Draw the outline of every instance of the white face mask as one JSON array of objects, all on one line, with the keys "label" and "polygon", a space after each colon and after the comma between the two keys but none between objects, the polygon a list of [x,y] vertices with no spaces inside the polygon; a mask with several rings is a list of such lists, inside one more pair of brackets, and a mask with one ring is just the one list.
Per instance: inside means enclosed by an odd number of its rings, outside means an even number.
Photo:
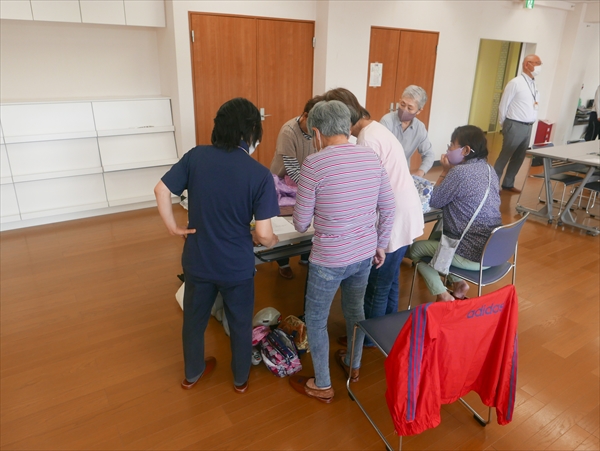
[{"label": "white face mask", "polygon": [[534,66],[534,68],[532,72],[531,72],[534,77],[538,76],[541,72],[542,70],[542,66],[540,65],[536,66]]},{"label": "white face mask", "polygon": [[258,141],[254,144],[249,146],[248,154],[251,155],[252,155],[260,143],[260,141]]}]

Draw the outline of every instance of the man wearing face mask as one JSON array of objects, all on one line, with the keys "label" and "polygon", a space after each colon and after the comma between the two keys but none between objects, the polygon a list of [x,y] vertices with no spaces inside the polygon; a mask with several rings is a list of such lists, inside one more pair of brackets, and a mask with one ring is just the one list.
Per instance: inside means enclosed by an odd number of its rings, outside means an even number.
[{"label": "man wearing face mask", "polygon": [[[520,193],[520,190],[514,187],[515,178],[524,160],[530,141],[533,125],[538,119],[538,107],[540,98],[535,79],[541,72],[542,60],[536,55],[529,55],[524,58],[521,74],[509,81],[504,90],[499,106],[499,122],[502,126],[503,142],[502,148],[499,156],[495,163],[494,168],[498,176],[502,181],[501,186],[503,190],[513,193]],[[502,175],[506,166],[507,166],[503,181]]]},{"label": "man wearing face mask", "polygon": [[417,149],[421,156],[422,161],[420,167],[412,174],[422,177],[430,170],[434,162],[435,158],[431,143],[428,138],[428,134],[424,124],[416,117],[422,110],[427,100],[427,95],[424,89],[415,85],[410,85],[404,91],[400,100],[399,106],[397,112],[391,112],[383,116],[380,122],[382,124],[395,135],[402,145],[407,160],[410,167],[410,158]]},{"label": "man wearing face mask", "polygon": [[[268,169],[249,156],[256,147],[262,135],[261,119],[258,109],[247,99],[235,98],[222,105],[216,115],[211,139],[212,145],[198,146],[187,152],[162,178],[154,190],[160,215],[170,234],[185,238],[182,260],[185,278],[185,289],[183,303],[183,328],[182,333],[185,375],[181,385],[183,389],[190,389],[212,372],[216,364],[215,358],[204,356],[204,334],[217,293],[221,293],[230,331],[234,392],[243,393],[247,390],[252,356],[252,321],[254,306],[254,285],[255,261],[250,224],[254,216],[255,222],[254,239],[269,248],[278,242],[278,238],[273,232],[270,218],[280,214],[273,178]],[[171,192],[179,196],[186,188],[188,192],[188,224],[184,227],[177,225],[172,209]]]},{"label": "man wearing face mask", "polygon": [[[275,153],[270,168],[271,172],[281,178],[287,175],[297,184],[300,176],[300,169],[306,157],[315,152],[314,148],[311,141],[312,137],[308,132],[307,125],[307,117],[314,105],[321,100],[320,96],[316,96],[307,102],[301,115],[288,121],[282,126],[278,135]],[[280,276],[286,279],[292,279],[294,276],[292,269],[289,265],[289,258],[286,258],[277,260]],[[301,254],[300,264],[307,265],[309,254]]]}]

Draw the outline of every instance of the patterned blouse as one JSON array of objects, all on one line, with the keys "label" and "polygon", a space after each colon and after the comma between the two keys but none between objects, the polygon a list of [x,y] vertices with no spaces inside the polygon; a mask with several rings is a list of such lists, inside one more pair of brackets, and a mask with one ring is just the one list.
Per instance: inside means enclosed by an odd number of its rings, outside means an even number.
[{"label": "patterned blouse", "polygon": [[440,184],[434,187],[430,202],[430,207],[443,209],[443,232],[451,238],[459,238],[484,197],[488,185],[489,177],[491,177],[490,192],[481,210],[457,249],[456,254],[469,260],[479,262],[483,253],[483,249],[493,229],[502,224],[500,210],[499,180],[493,168],[488,172],[488,161],[481,159],[470,159],[452,168]]}]

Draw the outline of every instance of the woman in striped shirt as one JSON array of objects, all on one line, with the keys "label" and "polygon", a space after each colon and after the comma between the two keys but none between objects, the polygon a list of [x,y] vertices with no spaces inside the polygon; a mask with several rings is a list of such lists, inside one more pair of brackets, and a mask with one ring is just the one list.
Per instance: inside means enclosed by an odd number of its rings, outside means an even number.
[{"label": "woman in striped shirt", "polygon": [[[306,158],[301,170],[293,219],[297,231],[305,233],[312,221],[315,230],[307,285],[305,318],[315,377],[292,376],[289,383],[301,393],[327,403],[331,402],[334,394],[329,374],[329,339],[327,329],[327,321],[331,304],[339,286],[342,291],[342,308],[349,337],[355,323],[364,319],[363,301],[372,262],[380,267],[385,259],[385,250],[389,241],[395,213],[395,200],[387,174],[373,150],[367,147],[350,144],[348,140],[350,133],[350,110],[342,103],[336,100],[319,102],[309,114],[308,121],[317,153]],[[364,333],[358,333],[351,370],[346,359],[343,366],[354,382],[358,379]]]}]

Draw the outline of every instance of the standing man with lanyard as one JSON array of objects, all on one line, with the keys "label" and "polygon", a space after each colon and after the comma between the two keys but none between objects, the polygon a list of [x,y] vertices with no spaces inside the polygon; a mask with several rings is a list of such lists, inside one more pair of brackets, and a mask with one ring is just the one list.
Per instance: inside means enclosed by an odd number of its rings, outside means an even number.
[{"label": "standing man with lanyard", "polygon": [[499,179],[502,179],[502,175],[507,164],[506,173],[501,185],[502,189],[514,193],[521,193],[518,189],[514,187],[515,178],[524,160],[527,149],[529,145],[533,124],[537,121],[539,98],[539,93],[536,86],[535,79],[541,72],[541,59],[536,55],[529,55],[524,58],[521,74],[510,81],[505,88],[499,106],[499,121],[502,126],[503,144],[500,154],[494,166]]}]

